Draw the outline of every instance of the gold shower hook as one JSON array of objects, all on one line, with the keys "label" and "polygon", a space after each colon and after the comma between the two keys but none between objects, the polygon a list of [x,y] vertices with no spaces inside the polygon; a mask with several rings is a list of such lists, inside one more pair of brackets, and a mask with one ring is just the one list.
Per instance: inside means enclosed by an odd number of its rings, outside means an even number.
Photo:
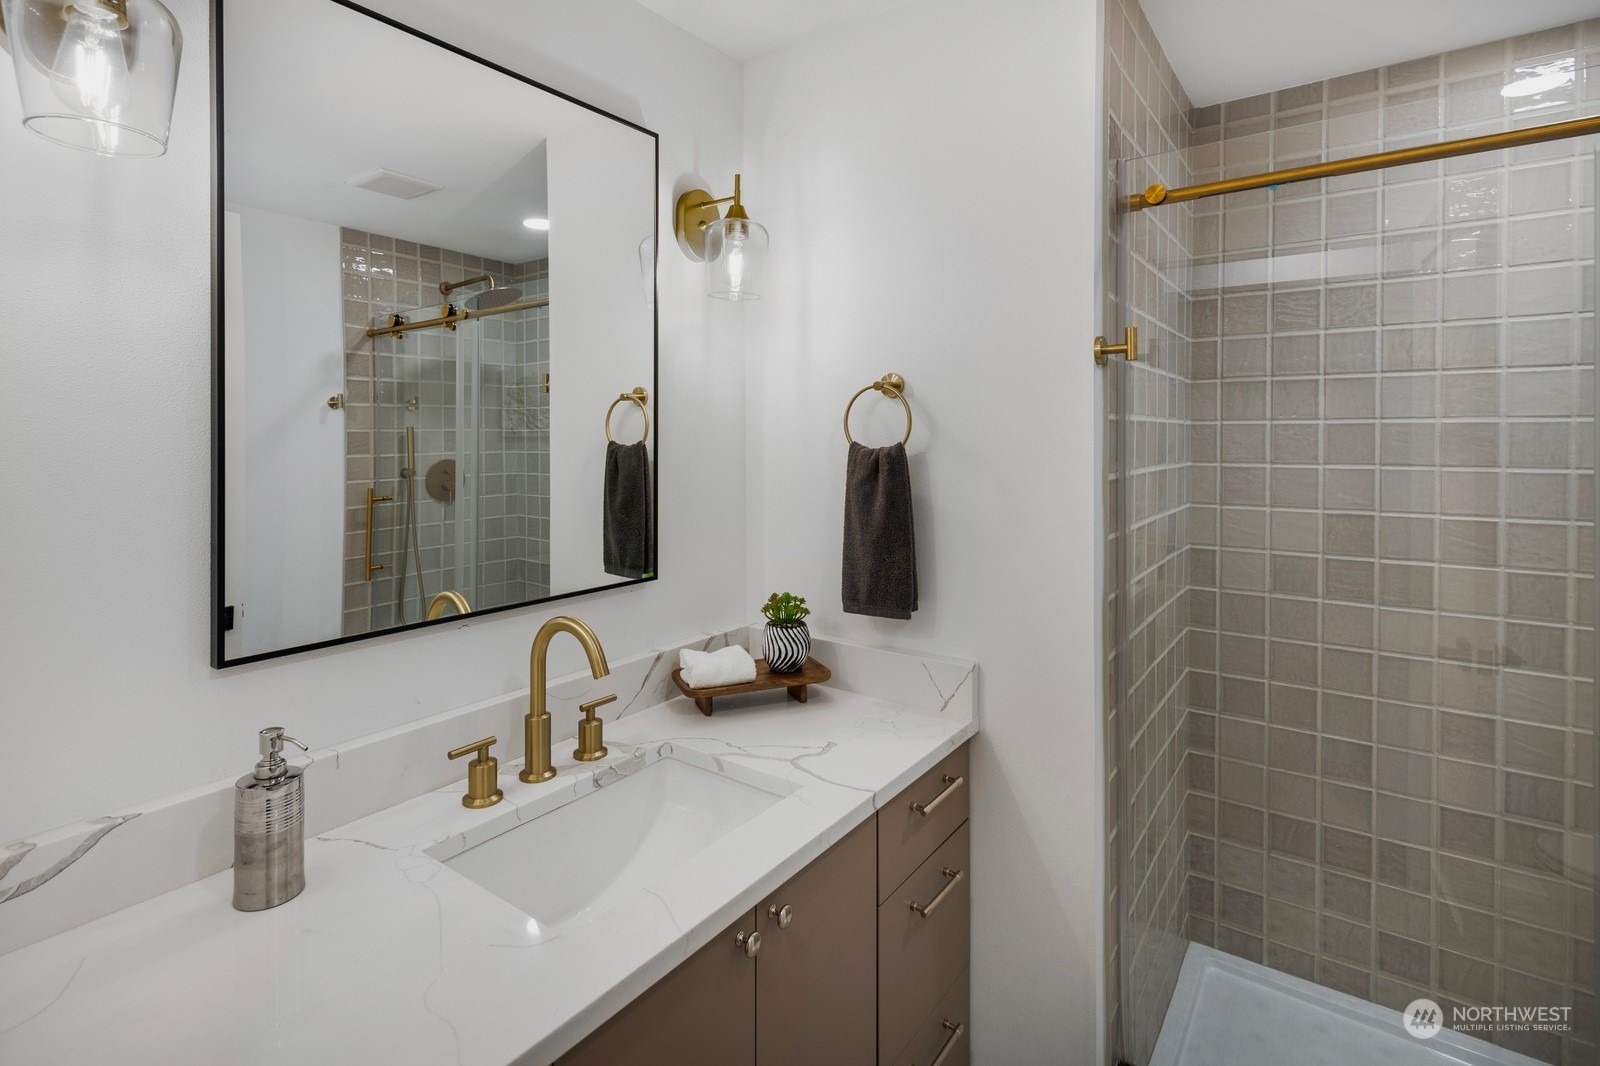
[{"label": "gold shower hook", "polygon": [[1106,344],[1104,336],[1096,336],[1093,349],[1096,365],[1104,365],[1107,360],[1107,356],[1113,354],[1123,354],[1127,362],[1137,361],[1137,332],[1135,327],[1129,325],[1125,330],[1125,342],[1117,345]]}]

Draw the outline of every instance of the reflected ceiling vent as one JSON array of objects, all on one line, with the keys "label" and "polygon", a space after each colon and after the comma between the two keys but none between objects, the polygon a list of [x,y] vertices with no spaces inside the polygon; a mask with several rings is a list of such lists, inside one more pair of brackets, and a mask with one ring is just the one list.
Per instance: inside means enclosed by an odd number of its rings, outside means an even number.
[{"label": "reflected ceiling vent", "polygon": [[377,168],[348,178],[346,184],[403,200],[410,200],[440,190],[443,186],[381,168]]}]

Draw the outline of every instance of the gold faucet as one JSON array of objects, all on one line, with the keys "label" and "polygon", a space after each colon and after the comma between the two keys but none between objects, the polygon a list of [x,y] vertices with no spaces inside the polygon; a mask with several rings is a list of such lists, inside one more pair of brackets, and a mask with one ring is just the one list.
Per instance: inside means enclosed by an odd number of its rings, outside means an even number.
[{"label": "gold faucet", "polygon": [[[559,616],[549,619],[539,630],[530,650],[530,710],[525,719],[525,766],[518,776],[525,783],[545,782],[556,775],[551,763],[551,719],[546,707],[546,659],[548,646],[557,633],[566,632],[577,638],[587,654],[593,677],[598,679],[610,673],[604,652],[596,635],[584,622],[569,616]],[[593,708],[606,700],[585,706],[586,726],[592,722],[594,727],[580,732],[579,759],[588,751],[590,760],[604,754],[598,719],[593,718]]]},{"label": "gold faucet", "polygon": [[430,621],[443,617],[445,609],[453,607],[458,615],[466,615],[470,613],[471,609],[466,599],[459,592],[452,590],[444,590],[437,594],[432,600],[426,612],[425,619]]}]

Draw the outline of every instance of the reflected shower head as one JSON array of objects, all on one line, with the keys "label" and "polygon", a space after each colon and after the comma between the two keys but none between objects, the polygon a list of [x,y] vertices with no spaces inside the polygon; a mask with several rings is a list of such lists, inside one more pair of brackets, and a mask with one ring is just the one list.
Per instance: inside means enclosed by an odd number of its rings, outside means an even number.
[{"label": "reflected shower head", "polygon": [[521,288],[497,288],[492,290],[487,290],[468,298],[467,303],[473,311],[490,309],[517,302],[524,298]]}]

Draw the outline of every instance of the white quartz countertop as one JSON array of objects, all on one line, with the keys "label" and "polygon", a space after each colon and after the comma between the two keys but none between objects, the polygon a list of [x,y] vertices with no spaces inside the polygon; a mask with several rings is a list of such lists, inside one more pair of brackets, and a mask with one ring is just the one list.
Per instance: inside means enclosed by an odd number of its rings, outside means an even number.
[{"label": "white quartz countertop", "polygon": [[[231,909],[232,871],[222,872],[0,957],[0,1063],[43,1064],[331,1063],[504,1064],[550,1062],[753,906],[976,732],[969,713],[933,712],[826,686],[813,686],[808,704],[754,697],[717,701],[715,717],[703,717],[687,699],[674,699],[606,724],[607,759],[581,766],[558,744],[557,778],[536,786],[517,781],[518,762],[501,762],[504,803],[478,812],[460,807],[461,784],[440,789],[307,840],[305,893],[273,911],[245,914]],[[789,794],[732,833],[633,895],[552,936],[523,913],[437,861],[550,811],[664,757],[734,777],[781,778]]]}]

